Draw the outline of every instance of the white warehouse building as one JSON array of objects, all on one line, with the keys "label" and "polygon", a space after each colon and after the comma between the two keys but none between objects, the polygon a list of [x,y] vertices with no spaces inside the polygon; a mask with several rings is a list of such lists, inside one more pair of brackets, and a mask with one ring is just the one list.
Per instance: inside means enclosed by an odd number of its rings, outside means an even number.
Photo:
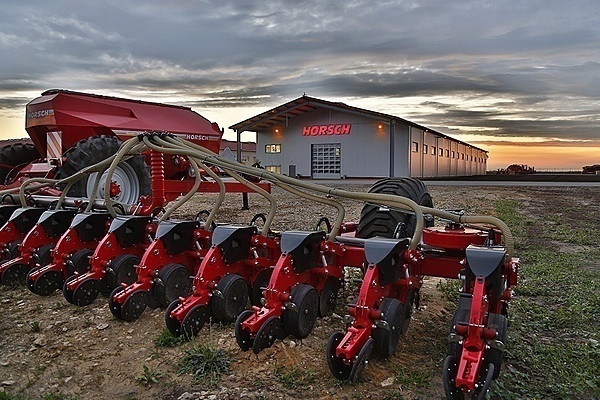
[{"label": "white warehouse building", "polygon": [[256,156],[266,169],[288,175],[319,179],[405,177],[442,177],[480,175],[485,174],[488,155],[487,151],[450,137],[444,134],[398,117],[303,95],[296,99],[231,126],[239,134],[248,131],[255,132],[257,136]]}]

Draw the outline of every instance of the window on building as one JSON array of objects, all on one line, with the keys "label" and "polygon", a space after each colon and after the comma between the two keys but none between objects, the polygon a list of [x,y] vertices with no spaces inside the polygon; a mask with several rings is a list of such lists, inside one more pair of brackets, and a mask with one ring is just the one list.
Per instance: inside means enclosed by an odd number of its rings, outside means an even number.
[{"label": "window on building", "polygon": [[281,166],[279,165],[269,165],[265,167],[266,170],[270,172],[281,173]]},{"label": "window on building", "polygon": [[411,147],[411,151],[414,152],[418,152],[418,148],[419,146],[418,142],[414,142],[413,140]]},{"label": "window on building", "polygon": [[436,147],[434,146],[432,146],[431,150],[431,154],[434,155],[436,155]]},{"label": "window on building", "polygon": [[446,150],[446,157],[449,158],[450,156],[450,152],[447,148]]},{"label": "window on building", "polygon": [[249,157],[247,156],[242,156],[242,162],[244,163],[248,163],[249,159]]},{"label": "window on building", "polygon": [[438,153],[441,158],[444,154],[444,150],[443,148],[439,148],[439,153]]},{"label": "window on building", "polygon": [[423,153],[426,154],[428,153],[428,146],[427,144],[423,144]]},{"label": "window on building", "polygon": [[280,153],[281,151],[281,144],[269,144],[265,145],[265,153]]},{"label": "window on building", "polygon": [[461,156],[462,160],[465,160],[465,153],[461,153]]},{"label": "window on building", "polygon": [[455,151],[452,151],[452,158],[455,158]]}]

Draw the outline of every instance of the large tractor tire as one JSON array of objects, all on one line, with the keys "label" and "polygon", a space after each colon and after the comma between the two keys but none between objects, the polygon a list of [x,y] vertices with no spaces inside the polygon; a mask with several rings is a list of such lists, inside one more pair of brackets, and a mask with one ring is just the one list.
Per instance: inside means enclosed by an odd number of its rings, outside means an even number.
[{"label": "large tractor tire", "polygon": [[30,143],[14,143],[0,148],[0,184],[7,184],[6,180],[7,176],[12,169],[20,164],[29,163],[41,157],[34,145]]},{"label": "large tractor tire", "polygon": [[[390,209],[367,203],[363,207],[357,232],[357,237],[364,238],[369,238],[377,236],[389,238],[397,237],[400,238],[412,237],[414,233],[416,225],[416,218],[414,214],[409,212],[394,209]],[[419,180],[411,178],[386,178],[377,182],[369,189],[369,193],[389,194],[408,198],[423,206],[429,207],[433,207],[433,202],[423,182]],[[425,224],[426,227],[433,226],[433,219],[426,219]]]},{"label": "large tractor tire", "polygon": [[[122,143],[116,136],[92,136],[77,142],[74,146],[65,152],[63,164],[58,172],[58,178],[62,179],[71,176],[84,168],[102,161],[117,153]],[[135,204],[140,195],[147,195],[151,193],[151,186],[149,169],[142,156],[136,156],[119,164],[112,176],[112,181],[116,183],[120,192],[111,198],[117,202],[127,204]],[[68,196],[93,198],[94,197],[103,199],[105,177],[102,178],[95,196],[92,194],[94,182],[97,174],[93,173],[74,184],[69,191]]]}]

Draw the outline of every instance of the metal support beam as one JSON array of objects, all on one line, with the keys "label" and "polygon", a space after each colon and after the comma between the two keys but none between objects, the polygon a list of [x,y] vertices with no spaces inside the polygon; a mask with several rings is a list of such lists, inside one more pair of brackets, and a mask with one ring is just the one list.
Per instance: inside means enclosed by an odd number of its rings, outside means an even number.
[{"label": "metal support beam", "polygon": [[394,120],[390,119],[389,126],[390,143],[390,147],[389,162],[390,162],[389,169],[389,177],[395,177],[395,124]]}]

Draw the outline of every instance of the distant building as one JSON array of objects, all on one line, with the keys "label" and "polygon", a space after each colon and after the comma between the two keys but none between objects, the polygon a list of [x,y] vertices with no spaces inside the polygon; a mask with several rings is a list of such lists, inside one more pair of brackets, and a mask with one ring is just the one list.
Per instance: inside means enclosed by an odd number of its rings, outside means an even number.
[{"label": "distant building", "polygon": [[407,120],[394,116],[306,96],[301,97],[233,125],[229,128],[239,133],[251,130],[257,134],[256,155],[266,169],[294,176],[317,178],[340,178],[363,177],[367,178],[390,177],[433,177],[482,175],[486,173],[488,152],[484,150]]},{"label": "distant building", "polygon": [[[241,142],[241,162],[247,165],[251,165],[255,163],[257,159],[256,152],[256,142]],[[237,142],[223,139],[221,141],[220,153],[222,154],[227,147],[233,154],[235,159],[237,152]]]}]

